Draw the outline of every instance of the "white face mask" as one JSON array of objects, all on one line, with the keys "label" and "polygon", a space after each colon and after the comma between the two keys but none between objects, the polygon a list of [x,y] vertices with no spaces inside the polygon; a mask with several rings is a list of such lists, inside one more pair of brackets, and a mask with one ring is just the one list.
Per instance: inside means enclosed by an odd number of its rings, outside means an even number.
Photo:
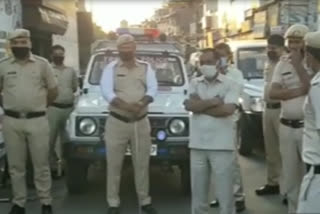
[{"label": "white face mask", "polygon": [[207,78],[212,78],[217,74],[217,70],[215,65],[202,65],[200,68],[200,72]]}]

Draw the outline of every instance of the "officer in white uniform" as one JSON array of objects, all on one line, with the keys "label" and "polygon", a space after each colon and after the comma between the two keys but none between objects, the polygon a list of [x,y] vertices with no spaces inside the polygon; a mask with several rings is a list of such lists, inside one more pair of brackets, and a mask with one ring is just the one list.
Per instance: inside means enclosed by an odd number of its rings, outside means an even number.
[{"label": "officer in white uniform", "polygon": [[297,213],[302,214],[320,213],[320,31],[317,32],[309,33],[305,36],[307,66],[313,71],[315,75],[312,80],[309,92],[305,102],[304,111],[305,119],[305,123],[303,139],[303,160],[306,165],[307,170],[307,174],[305,175],[301,186]]},{"label": "officer in white uniform", "polygon": [[233,115],[236,109],[240,92],[238,87],[234,87],[235,83],[230,79],[219,73],[216,67],[218,56],[214,49],[206,49],[200,57],[200,69],[203,76],[192,81],[190,87],[190,98],[184,102],[186,110],[193,112],[191,123],[190,145],[191,153],[191,171],[192,193],[192,214],[209,214],[209,203],[208,198],[211,173],[214,173],[215,177],[214,181],[216,189],[216,194],[220,204],[220,214],[235,214],[233,187],[234,152],[236,147],[234,141],[235,132]]},{"label": "officer in white uniform", "polygon": [[295,24],[288,29],[284,37],[288,40],[288,48],[291,50],[288,56],[283,57],[276,66],[273,76],[271,88],[269,95],[272,100],[281,100],[280,126],[279,131],[280,153],[281,153],[284,182],[285,192],[287,194],[289,213],[295,213],[296,211],[300,185],[304,174],[304,165],[301,158],[302,152],[302,138],[304,122],[303,107],[304,100],[309,88],[310,81],[310,77],[304,68],[303,57],[304,43],[303,39],[308,30],[307,26],[299,24]]}]

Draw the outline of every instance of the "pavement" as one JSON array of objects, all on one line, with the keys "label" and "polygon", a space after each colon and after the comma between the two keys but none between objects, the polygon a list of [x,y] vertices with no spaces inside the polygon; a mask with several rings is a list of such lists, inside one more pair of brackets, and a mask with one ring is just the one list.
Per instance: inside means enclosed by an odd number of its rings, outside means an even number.
[{"label": "pavement", "polygon": [[[105,200],[105,174],[103,170],[92,167],[89,174],[90,186],[88,192],[84,194],[69,196],[65,187],[64,180],[55,181],[53,185],[54,207],[55,214],[106,214],[107,206]],[[282,205],[280,196],[257,197],[254,192],[256,188],[265,183],[265,162],[262,155],[255,154],[247,158],[240,157],[246,195],[247,210],[241,213],[246,214],[286,214],[286,207]],[[159,168],[155,167],[151,169],[151,195],[153,198],[153,203],[160,214],[190,214],[190,205],[191,200],[190,196],[184,196],[181,190],[178,171],[176,168],[173,173],[163,171]],[[121,214],[139,214],[137,203],[137,199],[134,190],[134,186],[132,170],[130,169],[124,171],[121,187],[122,210]],[[27,214],[40,214],[40,205],[36,198],[35,190],[31,190],[29,193],[30,200],[27,205]],[[11,205],[7,203],[0,203],[0,214],[8,214]],[[0,189],[0,197],[8,195],[9,189]],[[218,209],[212,208],[210,214],[219,214]]]}]

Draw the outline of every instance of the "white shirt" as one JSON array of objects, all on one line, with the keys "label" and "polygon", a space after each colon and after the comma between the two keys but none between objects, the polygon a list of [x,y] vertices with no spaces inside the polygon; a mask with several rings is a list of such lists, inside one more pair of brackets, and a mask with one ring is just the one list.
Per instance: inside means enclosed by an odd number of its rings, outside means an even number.
[{"label": "white shirt", "polygon": [[[111,104],[112,100],[116,97],[116,94],[114,90],[114,69],[117,64],[120,61],[116,60],[107,65],[104,69],[100,82],[100,86],[103,97]],[[146,62],[141,61],[139,60],[135,60],[138,62],[147,64],[147,78],[146,76],[147,82],[147,90],[146,95],[151,97],[154,98],[157,93],[158,85],[155,72],[153,70],[151,66]]]},{"label": "white shirt", "polygon": [[[190,142],[189,147],[193,149],[216,150],[235,150],[234,135],[235,137],[234,120],[232,115],[228,117],[213,117],[208,115],[202,114],[193,114],[191,118],[190,138]],[[204,77],[202,77],[192,80],[190,87],[190,94],[195,94],[199,95],[201,99],[212,99],[216,97],[220,97],[224,102],[226,104],[238,104],[240,92],[237,87],[233,87],[234,83],[231,79],[227,78],[223,75],[219,75],[217,80],[210,83],[206,81]]]},{"label": "white shirt", "polygon": [[311,87],[305,102],[304,108],[305,122],[303,140],[303,161],[309,164],[316,165],[320,165],[320,71],[314,77],[311,82]]}]

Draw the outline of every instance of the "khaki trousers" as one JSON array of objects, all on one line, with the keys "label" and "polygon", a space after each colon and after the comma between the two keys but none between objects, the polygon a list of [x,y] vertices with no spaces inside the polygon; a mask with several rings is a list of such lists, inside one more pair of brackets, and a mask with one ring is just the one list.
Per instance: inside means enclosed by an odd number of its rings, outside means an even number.
[{"label": "khaki trousers", "polygon": [[121,174],[125,153],[128,145],[131,146],[133,167],[134,167],[135,185],[139,202],[141,206],[146,205],[151,203],[151,199],[149,195],[149,167],[151,144],[151,130],[148,118],[147,117],[137,122],[131,123],[125,123],[111,116],[110,116],[106,122],[105,133],[107,164],[107,199],[109,206],[114,207],[120,206],[119,190],[120,186]]},{"label": "khaki trousers", "polygon": [[38,195],[42,204],[47,205],[51,204],[52,200],[51,195],[51,178],[49,166],[49,129],[47,117],[42,117],[30,119],[16,119],[5,115],[3,123],[3,130],[7,153],[13,193],[13,203],[22,207],[24,207],[27,199],[26,174],[26,166],[27,148],[29,148],[34,170],[34,180]]},{"label": "khaki trousers", "polygon": [[[234,168],[234,160],[235,156],[233,151],[203,150],[191,149],[191,175],[192,197],[192,214],[209,214],[209,191],[210,183],[214,182],[216,196],[219,201],[220,205],[220,214],[234,214],[235,212],[234,194],[233,189],[234,176],[233,172]],[[211,173],[215,174],[213,177]]]},{"label": "khaki trousers", "polygon": [[[280,188],[286,189],[283,187],[283,183],[280,179],[282,178],[281,174],[282,168],[282,163],[280,151],[279,138],[279,127],[280,123],[279,119],[280,111],[282,109],[271,109],[265,108],[265,111],[263,113],[263,126],[264,140],[266,156],[267,172],[267,184],[272,186],[281,184]],[[281,190],[282,194],[284,192]]]},{"label": "khaki trousers", "polygon": [[320,210],[320,175],[318,174],[314,174],[314,168],[311,168],[309,172],[304,177],[303,181],[301,185],[299,200],[298,208],[297,213],[300,214],[319,214]]},{"label": "khaki trousers", "polygon": [[67,119],[68,119],[71,112],[72,112],[73,108],[65,108],[49,107],[48,112],[48,116],[50,132],[50,162],[51,170],[56,170],[58,161],[62,159],[61,149],[57,149],[62,147],[61,146],[61,145],[57,147],[58,137],[60,143],[63,143],[65,138],[66,133],[65,128]]},{"label": "khaki trousers", "polygon": [[302,161],[302,144],[303,128],[293,128],[280,124],[279,134],[280,144],[280,150],[282,159],[283,173],[284,181],[286,190],[284,190],[287,195],[289,211],[289,213],[296,213],[299,191],[299,190],[305,170],[304,165]]}]

